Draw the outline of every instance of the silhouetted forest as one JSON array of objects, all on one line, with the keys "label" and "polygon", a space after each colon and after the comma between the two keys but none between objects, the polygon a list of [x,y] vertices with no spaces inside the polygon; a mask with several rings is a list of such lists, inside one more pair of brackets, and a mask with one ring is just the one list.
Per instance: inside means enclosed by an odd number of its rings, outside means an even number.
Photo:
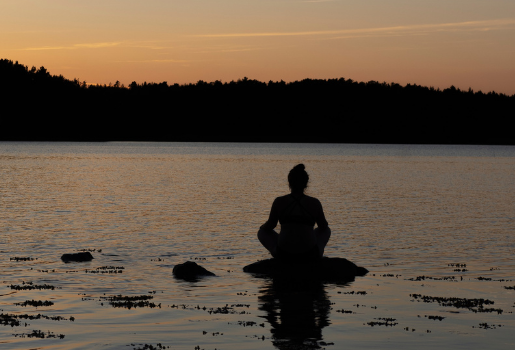
[{"label": "silhouetted forest", "polygon": [[0,93],[2,106],[0,140],[64,140],[105,141],[109,140],[271,142],[364,143],[515,144],[511,124],[515,118],[515,97],[493,92],[486,93],[460,90],[452,87],[442,90],[409,84],[404,86],[395,83],[359,82],[344,78],[324,80],[307,79],[293,82],[262,82],[245,78],[229,82],[209,82],[199,81],[195,84],[133,83],[126,87],[117,82],[108,86],[89,85],[76,79],[72,80],[50,74],[44,67],[30,68],[3,58],[0,62]]}]

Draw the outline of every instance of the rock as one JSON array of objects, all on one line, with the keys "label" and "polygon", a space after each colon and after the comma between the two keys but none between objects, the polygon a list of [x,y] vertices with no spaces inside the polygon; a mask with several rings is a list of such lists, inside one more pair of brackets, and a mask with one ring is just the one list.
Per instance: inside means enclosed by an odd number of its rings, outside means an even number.
[{"label": "rock", "polygon": [[79,262],[90,261],[94,258],[90,252],[78,252],[80,253],[76,253],[64,254],[60,258],[65,262],[72,262],[70,261]]},{"label": "rock", "polygon": [[188,280],[193,280],[203,276],[215,276],[215,274],[209,271],[196,263],[191,261],[187,261],[187,262],[180,264],[174,266],[173,271],[173,275],[178,278]]},{"label": "rock", "polygon": [[323,280],[336,281],[340,280],[345,281],[354,280],[354,277],[367,275],[368,271],[366,268],[360,267],[348,260],[343,258],[333,258],[325,257],[319,260],[303,263],[292,263],[284,262],[278,259],[273,258],[259,261],[244,267],[242,271],[247,272],[268,275],[274,277],[278,276],[299,277],[314,277]]}]

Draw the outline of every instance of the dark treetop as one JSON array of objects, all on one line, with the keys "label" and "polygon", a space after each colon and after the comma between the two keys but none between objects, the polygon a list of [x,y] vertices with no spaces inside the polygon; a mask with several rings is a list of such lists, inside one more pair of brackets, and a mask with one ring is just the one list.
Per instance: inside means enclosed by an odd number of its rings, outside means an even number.
[{"label": "dark treetop", "polygon": [[452,86],[443,90],[408,84],[404,86],[395,83],[359,82],[344,78],[324,80],[307,79],[288,83],[283,81],[266,83],[246,78],[224,83],[199,81],[195,84],[131,83],[127,88],[119,83],[100,86],[52,75],[43,67],[30,69],[13,61],[0,59],[0,94],[2,103],[0,140],[141,141],[165,141],[351,143],[515,144],[515,137],[511,131],[511,122],[515,117],[515,95],[462,91]]}]

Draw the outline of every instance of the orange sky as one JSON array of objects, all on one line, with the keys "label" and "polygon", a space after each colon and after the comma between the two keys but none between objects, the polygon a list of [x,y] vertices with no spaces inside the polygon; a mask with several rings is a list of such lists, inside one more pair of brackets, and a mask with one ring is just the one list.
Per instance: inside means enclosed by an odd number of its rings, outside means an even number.
[{"label": "orange sky", "polygon": [[515,0],[232,0],[0,0],[0,58],[7,58],[29,66],[44,66],[53,74],[103,84],[118,80],[127,85],[133,81],[184,83],[219,80],[228,81],[246,77],[263,81],[274,80],[292,81],[307,78],[344,78],[362,81],[409,83],[444,88],[454,85],[459,88],[515,94]]}]

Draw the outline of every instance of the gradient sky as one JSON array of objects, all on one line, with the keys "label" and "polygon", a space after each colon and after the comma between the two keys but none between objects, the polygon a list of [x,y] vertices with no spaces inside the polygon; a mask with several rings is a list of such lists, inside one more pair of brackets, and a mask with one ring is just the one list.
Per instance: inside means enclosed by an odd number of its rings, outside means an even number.
[{"label": "gradient sky", "polygon": [[277,80],[293,81],[308,78],[343,78],[359,81],[372,80],[446,88],[453,85],[459,88],[515,94],[515,0],[0,0],[0,58],[7,58],[28,66],[45,66],[52,74],[103,84],[118,80],[126,85],[133,81],[142,82],[194,83],[198,81],[230,81],[246,77],[262,81]]}]

